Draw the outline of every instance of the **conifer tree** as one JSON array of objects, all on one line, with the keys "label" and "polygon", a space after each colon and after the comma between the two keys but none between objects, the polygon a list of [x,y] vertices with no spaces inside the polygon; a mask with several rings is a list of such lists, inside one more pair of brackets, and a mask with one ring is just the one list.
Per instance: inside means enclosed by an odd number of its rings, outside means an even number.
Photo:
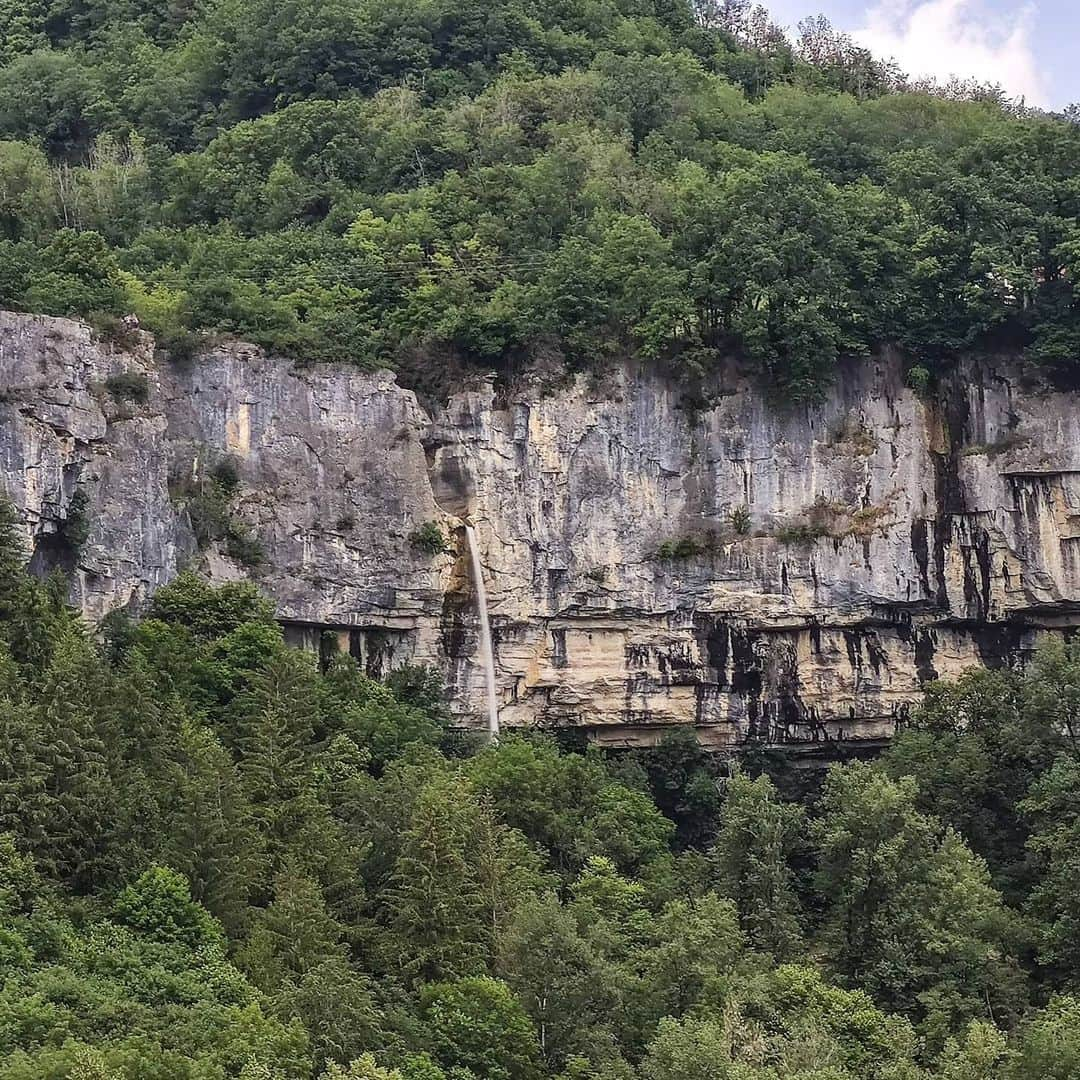
[{"label": "conifer tree", "polygon": [[484,938],[489,966],[494,962],[506,925],[524,898],[536,893],[544,882],[539,860],[520,833],[509,828],[499,821],[490,798],[481,798],[475,801],[469,857],[477,888],[485,926]]},{"label": "conifer tree", "polygon": [[162,829],[154,859],[183,873],[191,885],[192,895],[235,934],[246,923],[248,898],[259,889],[264,873],[261,839],[232,761],[212,731],[189,720],[181,729],[175,759],[167,769],[163,786],[167,794],[163,807]]},{"label": "conifer tree", "polygon": [[311,772],[312,739],[319,720],[319,697],[318,674],[313,657],[298,651],[282,652],[255,681],[253,686],[234,703],[233,722],[238,763],[245,790],[264,833],[274,846],[285,847],[301,826],[305,815],[305,793],[314,782]]},{"label": "conifer tree", "polygon": [[290,864],[275,877],[273,900],[258,916],[241,951],[239,962],[255,984],[268,991],[276,990],[288,980],[298,978],[314,970],[327,961],[344,959],[343,928],[329,913],[317,883]]},{"label": "conifer tree", "polygon": [[718,892],[735,900],[743,929],[752,945],[782,958],[794,954],[801,942],[798,901],[794,887],[794,877],[789,861],[800,835],[805,815],[799,806],[781,801],[767,775],[752,780],[736,771],[728,782],[717,835],[710,855]]},{"label": "conifer tree", "polygon": [[26,572],[27,559],[20,518],[11,500],[0,492],[0,638],[7,642],[11,654],[25,676],[40,677],[48,662],[54,629],[46,590]]},{"label": "conifer tree", "polygon": [[122,849],[121,860],[128,868],[136,868],[158,847],[167,828],[165,806],[171,795],[169,784],[187,714],[183,701],[177,694],[158,685],[144,655],[136,650],[127,656],[115,677],[105,708],[105,730],[108,739],[112,772],[123,795],[118,808],[116,844]]},{"label": "conifer tree", "polygon": [[18,838],[22,846],[38,852],[43,851],[52,826],[50,815],[51,800],[45,786],[48,773],[41,732],[36,712],[22,703],[0,696],[0,833],[10,833]]},{"label": "conifer tree", "polygon": [[93,649],[75,626],[65,627],[55,646],[51,662],[44,674],[36,712],[36,730],[40,741],[36,751],[44,765],[49,825],[47,835],[36,849],[37,856],[48,870],[77,888],[90,886],[106,868],[108,841],[115,831],[117,806],[106,743],[99,715],[103,694],[103,669]]},{"label": "conifer tree", "polygon": [[421,981],[457,977],[482,971],[489,926],[485,903],[470,855],[475,814],[475,797],[460,779],[437,777],[427,784],[417,799],[392,875],[390,923],[399,940],[404,973]]}]

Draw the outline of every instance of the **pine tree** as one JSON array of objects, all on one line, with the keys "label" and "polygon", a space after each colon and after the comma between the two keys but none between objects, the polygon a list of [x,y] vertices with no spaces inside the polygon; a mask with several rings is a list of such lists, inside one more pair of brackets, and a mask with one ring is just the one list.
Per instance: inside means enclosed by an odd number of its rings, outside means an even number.
[{"label": "pine tree", "polygon": [[735,901],[743,929],[752,945],[782,958],[794,954],[801,942],[798,901],[794,887],[794,877],[789,861],[802,829],[805,816],[800,806],[781,801],[767,775],[752,780],[737,771],[728,782],[717,835],[710,857],[715,876],[717,891]]},{"label": "pine tree", "polygon": [[0,833],[12,833],[24,847],[37,851],[43,850],[47,830],[51,828],[50,802],[45,785],[48,773],[40,728],[36,712],[22,703],[0,696]]},{"label": "pine tree", "polygon": [[189,721],[181,729],[175,759],[166,770],[162,833],[153,860],[182,872],[190,883],[193,897],[221,921],[231,934],[244,927],[248,897],[259,888],[264,870],[261,840],[234,766],[228,754],[211,730]]},{"label": "pine tree", "polygon": [[319,694],[318,673],[313,657],[295,650],[288,650],[272,661],[267,670],[256,678],[251,689],[234,702],[234,729],[239,768],[245,790],[264,833],[274,847],[284,850],[301,829],[306,815],[304,796],[313,783],[311,764],[313,734],[319,722]]},{"label": "pine tree", "polygon": [[460,778],[436,777],[420,792],[392,874],[390,922],[399,940],[402,966],[406,974],[421,981],[456,977],[483,971],[489,915],[470,855],[475,814],[475,797]]},{"label": "pine tree", "polygon": [[48,831],[34,850],[44,867],[76,888],[87,888],[105,872],[108,859],[107,845],[116,825],[116,798],[99,711],[103,696],[104,671],[93,649],[76,627],[68,626],[57,641],[51,662],[44,675],[35,714],[38,743],[37,753],[44,765],[48,818]]},{"label": "pine tree", "polygon": [[474,823],[470,831],[471,841],[468,855],[476,884],[485,926],[484,938],[488,962],[493,963],[508,921],[525,898],[536,893],[545,882],[539,860],[520,833],[507,827],[499,820],[490,798],[479,798],[475,803]]},{"label": "pine tree", "polygon": [[239,957],[240,966],[245,969],[255,984],[268,991],[275,991],[288,980],[301,977],[328,961],[345,959],[345,948],[342,942],[344,927],[329,914],[318,884],[291,864],[277,875],[274,884],[274,897],[270,905],[259,914]]},{"label": "pine tree", "polygon": [[21,531],[21,520],[11,500],[5,495],[0,495],[0,624],[9,621],[21,603],[26,563],[25,546]]},{"label": "pine tree", "polygon": [[127,657],[113,683],[106,706],[105,730],[109,752],[111,770],[123,795],[119,805],[115,840],[119,861],[129,872],[148,864],[150,853],[158,848],[166,831],[165,804],[170,797],[170,771],[175,762],[187,713],[182,702],[174,693],[158,686],[143,655],[136,651]]}]

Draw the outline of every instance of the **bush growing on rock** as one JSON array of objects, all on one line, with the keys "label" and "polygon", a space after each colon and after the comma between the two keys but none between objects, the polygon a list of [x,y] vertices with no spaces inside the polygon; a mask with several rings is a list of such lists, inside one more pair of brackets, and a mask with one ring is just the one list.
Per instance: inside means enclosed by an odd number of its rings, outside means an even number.
[{"label": "bush growing on rock", "polygon": [[423,524],[409,534],[409,542],[417,550],[431,556],[443,554],[450,550],[445,535],[437,522],[430,521]]}]

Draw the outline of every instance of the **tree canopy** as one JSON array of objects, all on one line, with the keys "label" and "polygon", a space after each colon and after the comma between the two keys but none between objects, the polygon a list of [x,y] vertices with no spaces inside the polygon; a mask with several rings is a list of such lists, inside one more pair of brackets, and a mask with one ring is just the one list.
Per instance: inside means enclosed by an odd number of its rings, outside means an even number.
[{"label": "tree canopy", "polygon": [[794,802],[754,762],[709,758],[683,733],[639,752],[571,751],[538,734],[507,734],[494,746],[449,731],[443,697],[430,671],[402,668],[384,685],[364,675],[351,657],[288,649],[267,602],[248,584],[212,585],[189,572],[159,590],[142,620],[112,618],[99,636],[63,603],[63,582],[28,575],[15,510],[0,501],[0,1075],[31,1080],[701,1080],[702,1076],[749,1080],[1051,1080],[1075,1075],[1080,984],[1076,716],[1080,646],[1048,643],[1025,672],[981,672],[929,688],[924,705],[878,761],[833,764],[813,795]]},{"label": "tree canopy", "polygon": [[745,0],[398,0],[9,0],[0,20],[0,306],[90,318],[106,330],[131,311],[172,351],[191,349],[197,333],[238,335],[298,359],[394,366],[417,386],[437,381],[447,359],[499,370],[553,354],[575,369],[635,355],[695,381],[735,353],[792,399],[818,394],[842,357],[898,344],[914,367],[931,372],[965,349],[1005,342],[1057,377],[1075,371],[1080,344],[1075,285],[1080,265],[1080,129],[1068,120],[1022,107],[991,86],[915,84],[819,20],[806,20],[789,39]]}]

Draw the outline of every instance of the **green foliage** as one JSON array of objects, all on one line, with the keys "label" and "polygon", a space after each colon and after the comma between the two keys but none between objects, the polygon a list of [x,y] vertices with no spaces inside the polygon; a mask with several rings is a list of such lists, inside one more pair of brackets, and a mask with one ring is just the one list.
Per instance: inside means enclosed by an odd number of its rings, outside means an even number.
[{"label": "green foliage", "polygon": [[155,592],[149,614],[150,618],[189,629],[198,638],[204,640],[223,637],[247,623],[271,624],[273,619],[273,607],[249,582],[230,583],[216,587],[192,572],[183,572],[174,581]]},{"label": "green foliage", "polygon": [[561,903],[553,894],[527,898],[517,909],[503,936],[497,970],[514,991],[535,1026],[544,1064],[550,1069],[562,1067],[573,1055],[604,1058],[605,1043],[612,1039],[611,1016],[620,998],[621,973],[608,959],[602,942],[596,940],[594,928],[581,926],[574,910]]},{"label": "green foliage", "polygon": [[695,558],[705,552],[705,547],[700,540],[694,537],[682,537],[675,540],[668,540],[661,543],[656,551],[656,558],[663,560],[678,560]]},{"label": "green foliage", "polygon": [[1075,930],[1080,913],[1077,892],[1080,876],[1074,843],[1080,829],[1080,818],[1076,811],[1076,796],[1080,782],[1080,764],[1072,756],[1063,756],[1033,782],[1029,793],[1021,808],[1032,828],[1027,847],[1033,859],[1033,886],[1029,895],[1030,910],[1037,920],[1040,959],[1071,986],[1073,981],[1066,973],[1074,970],[1077,958],[1077,942]]},{"label": "green foliage", "polygon": [[65,228],[55,233],[32,264],[22,302],[28,309],[55,315],[88,315],[92,313],[120,313],[125,301],[115,254],[100,235],[92,231],[79,232]]},{"label": "green foliage", "polygon": [[1019,1080],[1023,1077],[1037,1077],[1049,1080],[1063,1080],[1075,1074],[1080,1065],[1080,1041],[1076,1024],[1080,1016],[1080,1001],[1073,997],[1061,997],[1052,1001],[1042,1013],[1036,1015],[1022,1033],[1014,1060],[1005,1072],[1010,1080]]},{"label": "green foliage", "polygon": [[932,384],[932,376],[930,371],[923,365],[914,365],[908,369],[906,377],[907,383],[916,393],[924,395],[928,392]]},{"label": "green foliage", "polygon": [[817,889],[827,902],[823,936],[837,969],[867,987],[876,998],[892,1005],[904,1000],[917,1000],[928,1037],[938,1046],[958,1021],[978,1018],[988,1001],[997,1001],[996,1010],[1020,1011],[1026,994],[1016,957],[1012,956],[1015,929],[998,893],[992,888],[985,864],[970,852],[958,835],[917,810],[918,788],[910,776],[895,782],[871,766],[857,764],[831,770],[822,797],[822,815],[813,828],[818,850]]},{"label": "green foliage", "polygon": [[795,956],[801,945],[800,913],[791,863],[805,821],[800,807],[780,801],[770,780],[765,775],[752,780],[737,772],[726,783],[726,796],[711,859],[720,893],[735,898],[744,932],[755,946],[781,957]]},{"label": "green foliage", "polygon": [[54,222],[56,193],[53,188],[48,159],[40,149],[22,142],[4,141],[0,143],[0,237],[13,241],[24,239],[30,240],[43,236]]},{"label": "green foliage", "polygon": [[[1047,644],[1023,673],[976,673],[929,689],[923,707],[879,762],[834,765],[811,806],[785,800],[770,781],[708,758],[688,732],[636,753],[565,752],[552,739],[509,735],[452,757],[443,753],[448,709],[432,672],[408,667],[381,685],[340,654],[327,663],[286,647],[270,606],[249,584],[212,585],[188,573],[158,590],[144,619],[112,619],[100,646],[54,590],[29,577],[15,508],[0,500],[0,1075],[22,1078],[490,1080],[975,1080],[1073,1076],[1077,1070],[1078,866],[1077,647]],[[228,461],[213,469],[213,484],[235,492],[240,472]]]},{"label": "green foliage", "polygon": [[35,901],[15,914],[19,932],[31,946],[25,963],[8,971],[0,996],[5,1035],[0,1054],[4,1074],[12,1077],[238,1075],[247,1064],[258,1064],[274,1075],[302,1080],[309,1074],[304,1034],[295,1024],[284,1024],[268,1016],[256,991],[228,961],[215,934],[202,934],[197,927],[211,925],[207,914],[193,909],[180,882],[150,882],[146,874],[120,902],[138,928],[98,917],[72,922],[63,914],[49,909],[38,883]]},{"label": "green foliage", "polygon": [[486,976],[480,976],[449,983],[435,983],[424,987],[420,999],[420,1016],[433,1057],[446,1071],[462,1070],[466,1076],[474,1076],[482,1080],[527,1080],[538,1075],[539,1049],[533,1029],[519,1002],[504,983]]},{"label": "green foliage", "polygon": [[393,928],[398,937],[403,970],[427,980],[479,974],[493,957],[501,931],[517,904],[543,883],[536,859],[518,833],[499,822],[489,801],[473,796],[462,778],[440,777],[432,780],[418,793],[390,880],[394,901]]},{"label": "green foliage", "polygon": [[60,531],[66,544],[75,558],[80,555],[89,537],[92,525],[90,513],[90,497],[85,488],[79,485],[71,495]]},{"label": "green foliage", "polygon": [[839,1069],[842,1076],[891,1078],[920,1076],[910,1063],[915,1039],[910,1023],[885,1012],[862,990],[833,985],[811,966],[783,965],[762,979],[746,1002],[744,1022],[751,1032],[758,1030],[773,1053],[787,1068],[817,1076],[817,1070]]},{"label": "green foliage", "polygon": [[316,882],[290,866],[275,878],[273,900],[259,914],[238,957],[239,964],[262,990],[273,991],[314,971],[335,960],[344,960],[343,928],[329,913],[321,890]]},{"label": "green foliage", "polygon": [[652,797],[660,810],[676,824],[676,840],[680,847],[703,848],[714,835],[721,801],[717,779],[717,763],[714,757],[702,749],[695,734],[691,731],[676,729],[665,735],[657,747],[637,753],[638,762],[644,771]]},{"label": "green foliage", "polygon": [[883,758],[890,775],[917,777],[919,807],[959,830],[975,851],[987,860],[996,882],[1009,898],[1017,899],[1030,888],[1032,869],[1025,847],[1029,827],[1019,806],[1038,776],[1044,774],[1063,745],[1065,733],[1045,707],[1046,698],[1067,700],[1070,668],[1047,662],[1059,652],[1053,645],[1036,660],[1026,679],[1009,672],[971,671],[952,683],[930,684],[921,708],[895,739]]},{"label": "green foliage", "polygon": [[437,522],[429,521],[412,531],[409,536],[409,542],[419,551],[432,556],[443,554],[450,550],[446,538]]},{"label": "green foliage", "polygon": [[182,875],[162,867],[152,867],[120,893],[114,905],[113,914],[116,920],[160,942],[195,949],[205,946],[224,946],[224,934],[204,908],[192,900],[188,883]]},{"label": "green foliage", "polygon": [[300,360],[398,366],[419,388],[443,384],[472,365],[500,370],[535,355],[560,355],[574,369],[628,356],[659,363],[694,389],[736,355],[794,402],[819,396],[842,358],[896,343],[908,350],[911,385],[923,393],[955,352],[1001,335],[1024,344],[1032,361],[1062,375],[1074,368],[1080,340],[1075,124],[1009,102],[992,87],[917,87],[820,21],[803,24],[793,41],[742,2],[523,0],[374,4],[366,0],[84,0],[11,0],[0,21],[0,303],[33,311],[104,318],[134,312],[170,355],[188,355],[204,332],[239,335]]},{"label": "green foliage", "polygon": [[143,373],[138,371],[121,371],[109,376],[105,381],[105,388],[116,400],[145,403],[149,394],[149,385],[147,376]]},{"label": "green foliage", "polygon": [[385,686],[363,675],[351,658],[340,657],[332,661],[326,673],[325,684],[327,692],[326,709],[336,712],[335,728],[365,750],[374,769],[380,772],[410,744],[440,745],[443,739],[450,715],[443,695],[441,679],[429,669],[406,666],[391,673]]},{"label": "green foliage", "polygon": [[490,798],[505,820],[543,848],[559,872],[569,875],[577,872],[590,857],[606,857],[621,869],[633,869],[645,865],[667,850],[674,829],[646,795],[612,779],[596,755],[581,756],[560,754],[551,742],[509,737],[496,750],[480,753],[469,765],[470,778],[477,789]]},{"label": "green foliage", "polygon": [[665,1017],[661,1024],[642,1067],[642,1074],[645,1080],[696,1080],[704,1075],[724,1080],[732,1075],[732,1038],[722,1021],[711,1019],[690,1019],[683,1021]]},{"label": "green foliage", "polygon": [[262,546],[250,528],[236,513],[233,504],[239,492],[240,478],[236,463],[230,457],[223,457],[214,462],[203,476],[182,484],[174,495],[187,512],[197,543],[201,549],[217,542],[224,542],[225,552],[243,566],[253,570],[261,565],[265,558]]},{"label": "green foliage", "polygon": [[802,522],[779,527],[774,534],[775,538],[782,544],[804,544],[811,543],[817,539],[831,535],[831,531],[829,525],[823,522]]}]

